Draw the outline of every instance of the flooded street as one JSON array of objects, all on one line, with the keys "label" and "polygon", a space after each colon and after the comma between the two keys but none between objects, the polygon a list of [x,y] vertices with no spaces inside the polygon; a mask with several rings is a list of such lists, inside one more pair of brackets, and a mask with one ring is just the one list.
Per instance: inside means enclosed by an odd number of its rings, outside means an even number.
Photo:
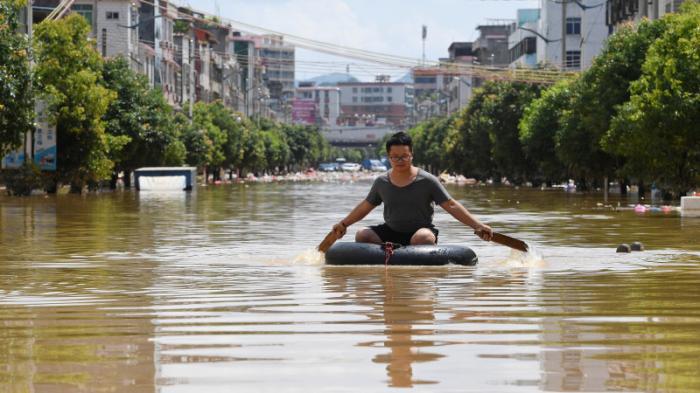
[{"label": "flooded street", "polygon": [[[406,388],[434,392],[626,391],[699,391],[700,387],[700,220],[683,218],[676,212],[638,213],[599,206],[603,196],[528,189],[447,186],[451,194],[495,230],[527,241],[541,259],[528,259],[500,245],[483,242],[437,207],[435,219],[442,244],[468,244],[480,258],[476,267],[324,267],[312,251],[329,229],[366,195],[370,182],[314,183],[240,184],[201,188],[191,193],[155,194],[128,192],[101,195],[16,198],[0,197],[0,392],[374,392]],[[642,241],[647,251],[615,254],[617,244]],[[360,224],[379,223],[381,207]],[[613,206],[627,207],[628,199],[611,199]]]}]

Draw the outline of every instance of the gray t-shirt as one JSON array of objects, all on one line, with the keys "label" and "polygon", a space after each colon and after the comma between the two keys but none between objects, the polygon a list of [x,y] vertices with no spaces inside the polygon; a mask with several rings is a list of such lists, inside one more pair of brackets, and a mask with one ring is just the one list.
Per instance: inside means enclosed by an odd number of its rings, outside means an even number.
[{"label": "gray t-shirt", "polygon": [[377,206],[384,202],[384,221],[392,229],[399,232],[412,233],[421,228],[431,226],[434,212],[433,203],[441,204],[451,198],[446,190],[436,177],[420,168],[416,177],[413,182],[406,186],[399,187],[392,184],[389,177],[389,171],[376,178],[366,198],[370,204]]}]

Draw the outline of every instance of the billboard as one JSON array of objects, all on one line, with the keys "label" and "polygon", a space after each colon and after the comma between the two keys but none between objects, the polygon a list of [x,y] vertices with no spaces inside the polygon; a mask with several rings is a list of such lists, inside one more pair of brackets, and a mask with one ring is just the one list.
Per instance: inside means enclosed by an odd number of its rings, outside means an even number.
[{"label": "billboard", "polygon": [[294,123],[312,125],[316,123],[316,105],[313,99],[304,99],[294,98],[292,106],[292,119]]},{"label": "billboard", "polygon": [[[56,171],[56,156],[57,152],[56,139],[56,130],[55,126],[49,124],[45,106],[42,102],[38,102],[36,106],[36,126],[34,134],[34,162],[43,171]],[[29,134],[25,139],[25,141],[21,147],[15,151],[10,153],[2,159],[2,168],[18,168],[25,162],[25,154],[29,153],[25,147],[31,142]]]}]

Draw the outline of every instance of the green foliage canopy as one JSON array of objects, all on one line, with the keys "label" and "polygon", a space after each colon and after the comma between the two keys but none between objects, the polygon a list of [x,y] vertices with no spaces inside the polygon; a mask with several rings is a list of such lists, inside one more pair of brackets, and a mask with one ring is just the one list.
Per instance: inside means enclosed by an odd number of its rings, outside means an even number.
[{"label": "green foliage canopy", "polygon": [[613,119],[611,128],[603,142],[606,148],[627,158],[626,170],[637,172],[681,194],[700,184],[700,87],[700,3],[687,2],[681,13],[668,15],[664,20],[667,26],[660,38],[651,44],[643,66],[641,78],[632,84],[630,101],[624,104],[618,115]]},{"label": "green foliage canopy", "polygon": [[25,2],[17,0],[3,0],[0,4],[0,159],[8,153],[20,147],[23,135],[33,129],[34,113],[33,93],[31,81],[31,73],[29,65],[29,43],[24,34],[18,33],[19,19],[19,10]]},{"label": "green foliage canopy", "polygon": [[42,92],[50,107],[51,119],[57,125],[57,170],[55,176],[57,181],[70,183],[74,191],[78,191],[89,182],[96,182],[109,176],[114,163],[109,159],[110,140],[105,133],[102,119],[116,95],[102,84],[102,60],[89,39],[90,26],[82,16],[72,14],[65,18],[54,21],[45,21],[36,26],[35,40],[37,65],[35,70],[37,89]]}]

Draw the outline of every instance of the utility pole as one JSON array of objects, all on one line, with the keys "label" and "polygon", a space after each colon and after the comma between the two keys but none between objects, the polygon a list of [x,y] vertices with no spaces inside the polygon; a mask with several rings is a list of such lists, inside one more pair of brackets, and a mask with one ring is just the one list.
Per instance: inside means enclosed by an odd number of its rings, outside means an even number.
[{"label": "utility pole", "polygon": [[[33,47],[33,0],[27,1],[26,21],[27,35],[29,43],[29,63],[30,71],[32,74],[35,64],[34,60]],[[35,127],[33,125],[29,135],[25,135],[24,142],[25,145],[24,152],[25,163],[29,161],[33,162],[34,158],[34,139]],[[37,117],[36,104],[36,100],[34,103],[35,112],[34,117],[34,124],[36,124]],[[30,80],[30,87],[34,82]]]},{"label": "utility pole", "polygon": [[561,4],[562,6],[562,26],[561,53],[562,69],[566,69],[567,65],[566,60],[566,41],[567,33],[566,31],[567,23],[566,19],[567,3],[568,0],[562,0]]},{"label": "utility pole", "polygon": [[189,111],[190,125],[193,121],[193,112],[194,90],[195,85],[194,82],[194,63],[193,65],[194,57],[194,40],[190,38],[189,43],[189,82]]},{"label": "utility pole", "polygon": [[427,27],[426,25],[422,25],[422,62],[424,67],[426,64],[425,47],[425,43],[427,36]]}]

